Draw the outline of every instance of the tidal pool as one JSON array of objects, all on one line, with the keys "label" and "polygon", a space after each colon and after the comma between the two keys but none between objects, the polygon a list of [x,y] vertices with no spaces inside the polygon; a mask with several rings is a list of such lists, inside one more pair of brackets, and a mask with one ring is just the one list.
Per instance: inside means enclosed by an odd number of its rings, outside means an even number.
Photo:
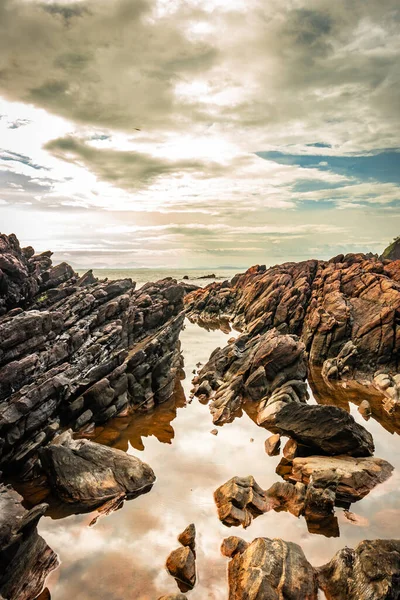
[{"label": "tidal pool", "polygon": [[104,427],[99,427],[92,439],[121,449],[140,457],[154,469],[158,481],[149,493],[125,503],[122,509],[106,517],[101,517],[93,527],[88,527],[94,513],[61,518],[43,517],[39,523],[39,531],[60,558],[61,566],[49,576],[47,584],[52,600],[127,600],[157,600],[161,595],[179,592],[175,580],[165,571],[165,562],[169,552],[178,547],[177,536],[189,523],[195,523],[197,530],[197,583],[193,591],[187,593],[189,600],[222,600],[228,597],[227,578],[227,559],[220,554],[221,540],[230,535],[238,535],[249,541],[259,536],[277,537],[300,544],[312,565],[317,566],[329,561],[336,551],[346,546],[353,547],[363,539],[400,538],[400,453],[397,434],[392,434],[372,418],[366,423],[352,403],[351,412],[373,435],[376,447],[375,456],[388,460],[395,468],[392,477],[350,508],[358,517],[353,524],[346,518],[343,510],[337,509],[341,537],[331,538],[308,533],[306,521],[283,512],[270,512],[257,518],[247,530],[226,527],[219,522],[213,498],[215,489],[232,477],[252,475],[264,489],[281,479],[274,473],[281,457],[269,457],[264,451],[264,441],[270,434],[256,425],[245,413],[230,424],[219,427],[217,437],[209,432],[214,428],[208,406],[203,405],[195,398],[190,402],[192,372],[200,361],[203,365],[216,347],[225,345],[231,335],[218,331],[207,331],[187,321],[181,336],[186,376],[174,397],[151,412],[114,419]]}]

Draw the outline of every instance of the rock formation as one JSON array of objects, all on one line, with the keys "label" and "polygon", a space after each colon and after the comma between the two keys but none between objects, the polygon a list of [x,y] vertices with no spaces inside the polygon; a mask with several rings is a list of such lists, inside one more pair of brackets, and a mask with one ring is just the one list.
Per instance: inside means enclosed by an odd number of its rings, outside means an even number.
[{"label": "rock formation", "polygon": [[391,476],[393,468],[387,461],[376,458],[355,458],[347,456],[330,457],[322,456],[312,456],[305,458],[294,458],[292,462],[284,458],[277,468],[277,473],[287,481],[274,483],[269,489],[263,490],[252,476],[244,477],[234,477],[217,489],[214,494],[219,519],[228,527],[241,525],[246,529],[251,523],[253,518],[270,511],[287,511],[297,517],[304,516],[310,532],[323,534],[328,537],[339,536],[338,522],[334,514],[335,506],[349,508],[351,504],[365,497],[371,490]]},{"label": "rock formation", "polygon": [[316,569],[319,585],[326,595],[327,600],[398,600],[400,596],[400,540],[363,540],[354,550],[347,547],[337,553],[328,564]]},{"label": "rock formation", "polygon": [[275,327],[281,332],[299,335],[304,343],[308,354],[310,371],[323,369],[326,380],[351,380],[356,378],[371,382],[378,371],[391,375],[398,368],[400,355],[400,260],[391,261],[364,254],[350,254],[336,256],[329,261],[312,260],[298,263],[287,263],[267,269],[263,266],[256,266],[226,282],[212,284],[203,289],[194,291],[185,298],[186,307],[190,318],[200,323],[218,322],[221,318],[229,319],[239,328],[249,334],[263,333]]},{"label": "rock formation", "polygon": [[183,592],[189,591],[195,586],[196,580],[196,561],[195,546],[196,530],[194,524],[190,524],[178,537],[181,546],[170,553],[167,559],[166,564],[167,571],[174,577],[179,588]]},{"label": "rock formation", "polygon": [[231,558],[228,568],[229,600],[259,600],[263,599],[276,600],[283,598],[290,600],[317,600],[317,583],[315,574],[312,567],[305,557],[301,548],[296,544],[279,539],[257,538],[250,544],[239,538],[229,538],[223,542],[221,549],[223,555]]},{"label": "rock formation", "polygon": [[81,279],[67,266],[52,266],[49,252],[36,257],[32,249],[23,252],[14,236],[1,236],[2,277],[1,302],[3,315],[0,319],[0,462],[5,470],[22,466],[37,455],[37,450],[48,443],[60,429],[69,426],[77,430],[91,423],[103,423],[129,406],[144,406],[148,408],[171,397],[182,363],[178,338],[183,324],[183,288],[170,278],[154,284],[147,284],[137,291],[131,280],[98,281],[88,274]]},{"label": "rock formation", "polygon": [[22,507],[22,497],[10,487],[0,484],[0,596],[5,599],[31,600],[37,596],[41,591],[47,575],[58,566],[58,560],[55,554],[42,538],[38,535],[36,527],[38,521],[47,508],[47,504],[41,504],[28,511]]},{"label": "rock formation", "polygon": [[317,600],[319,588],[325,593],[327,600],[397,600],[400,596],[400,540],[364,540],[354,550],[346,547],[338,552],[329,563],[321,567],[313,568],[307,560],[301,548],[296,544],[279,539],[257,538],[250,543],[240,538],[233,536],[224,540],[221,547],[221,553],[231,559],[228,566],[229,600],[259,600],[263,599],[276,600],[283,598],[290,600]]}]

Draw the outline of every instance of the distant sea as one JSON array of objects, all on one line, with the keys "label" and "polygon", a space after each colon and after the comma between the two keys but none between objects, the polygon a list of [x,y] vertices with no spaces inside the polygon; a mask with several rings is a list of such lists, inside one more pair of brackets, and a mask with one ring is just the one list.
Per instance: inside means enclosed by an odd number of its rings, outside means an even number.
[{"label": "distant sea", "polygon": [[[129,278],[136,282],[138,288],[150,281],[155,281],[169,277],[182,281],[184,276],[187,275],[189,279],[185,279],[186,282],[194,284],[203,287],[215,281],[223,281],[227,279],[231,279],[236,273],[245,271],[245,269],[226,268],[222,269],[154,269],[149,268],[131,269],[126,268],[122,269],[93,269],[93,274],[100,279],[108,278],[110,280]],[[211,274],[215,274],[215,278],[198,279]],[[85,270],[79,269],[79,275],[83,274]]]}]

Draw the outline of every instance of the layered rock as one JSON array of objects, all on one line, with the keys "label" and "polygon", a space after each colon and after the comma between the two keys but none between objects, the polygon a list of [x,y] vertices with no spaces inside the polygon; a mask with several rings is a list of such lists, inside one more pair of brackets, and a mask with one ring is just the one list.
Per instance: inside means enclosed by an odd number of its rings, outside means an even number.
[{"label": "layered rock", "polygon": [[306,352],[303,344],[296,336],[280,333],[274,328],[265,334],[252,336],[244,334],[222,349],[217,348],[194,380],[195,385],[194,392],[197,396],[211,398],[210,408],[214,422],[219,425],[233,420],[245,401],[257,405],[257,424],[276,433],[289,436],[310,449],[308,453],[342,454],[347,453],[354,456],[367,456],[373,454],[374,446],[372,437],[366,429],[354,421],[353,417],[341,408],[332,406],[307,405],[308,394],[305,379],[307,375]]},{"label": "layered rock", "polygon": [[359,371],[368,373],[370,380],[376,371],[383,368],[390,372],[397,369],[400,356],[400,261],[379,260],[376,256],[360,254],[349,254],[336,256],[329,261],[309,261],[297,263],[287,263],[267,269],[259,266],[253,267],[243,274],[235,276],[230,282],[216,283],[188,295],[185,300],[190,318],[202,322],[218,321],[221,317],[229,318],[235,325],[249,333],[262,333],[274,327],[282,331],[299,335],[305,344],[309,357],[311,368],[322,367],[328,359],[325,371],[328,378],[354,378]]},{"label": "layered rock", "polygon": [[107,447],[97,443],[82,439],[73,441],[70,432],[65,432],[50,444],[40,450],[40,458],[42,467],[54,496],[63,502],[84,509],[93,509],[113,499],[117,499],[119,504],[126,498],[133,498],[149,491],[156,480],[152,469],[138,458],[117,449]]},{"label": "layered rock", "polygon": [[315,573],[312,567],[305,557],[301,548],[296,544],[279,539],[257,538],[250,544],[239,538],[229,538],[223,542],[221,549],[223,555],[231,558],[228,567],[229,600],[259,600],[263,599],[276,600],[283,598],[290,600],[317,600],[317,585]]},{"label": "layered rock", "polygon": [[327,600],[397,600],[400,596],[400,540],[363,540],[354,550],[347,547],[337,553],[329,563],[317,569],[318,583],[326,596]]},{"label": "layered rock", "polygon": [[207,364],[203,367],[194,381],[196,383],[195,394],[199,396],[204,395],[212,398],[211,409],[214,423],[221,424],[231,421],[241,407],[244,400],[250,400],[259,403],[263,410],[267,404],[279,408],[287,401],[305,402],[308,397],[305,381],[307,371],[305,350],[303,344],[294,336],[281,334],[275,329],[263,335],[254,336],[242,335],[222,349],[218,349],[213,352]]},{"label": "layered rock", "polygon": [[[0,464],[7,468],[21,465],[37,454],[38,449],[50,441],[61,427],[70,426],[77,430],[91,423],[103,423],[129,406],[143,406],[148,408],[167,399],[172,395],[176,379],[182,365],[178,338],[183,325],[182,302],[184,291],[174,280],[169,278],[154,284],[147,284],[137,291],[130,279],[115,281],[94,281],[88,273],[81,281],[74,277],[64,284],[58,283],[68,276],[69,268],[49,267],[50,275],[42,286],[46,287],[45,297],[42,288],[30,287],[30,310],[13,309],[0,318],[0,433],[2,440]],[[19,302],[28,302],[29,293],[23,299],[20,293]],[[19,271],[20,279],[30,277]],[[47,288],[55,283],[58,287]]]},{"label": "layered rock", "polygon": [[58,566],[58,560],[55,554],[42,538],[38,535],[36,526],[38,521],[47,508],[46,504],[39,505],[29,511],[22,507],[22,497],[10,487],[0,484],[0,596],[5,599],[31,600],[37,596],[41,591],[47,575]]},{"label": "layered rock", "polygon": [[43,295],[51,288],[62,287],[76,284],[79,278],[70,266],[64,263],[53,267],[51,257],[53,252],[47,251],[37,255],[32,247],[21,248],[18,240],[13,233],[9,236],[0,233],[0,316],[10,310],[17,308],[26,308],[34,299]]}]

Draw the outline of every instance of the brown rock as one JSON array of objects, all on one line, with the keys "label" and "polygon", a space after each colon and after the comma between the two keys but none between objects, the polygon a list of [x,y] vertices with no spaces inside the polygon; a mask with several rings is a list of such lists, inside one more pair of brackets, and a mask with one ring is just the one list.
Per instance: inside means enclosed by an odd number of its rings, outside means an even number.
[{"label": "brown rock", "polygon": [[317,583],[313,569],[306,559],[301,548],[296,544],[278,539],[256,538],[250,545],[244,543],[241,549],[234,553],[228,567],[229,595],[229,600],[259,600],[263,599],[274,600],[285,598],[292,600],[317,600]]},{"label": "brown rock", "polygon": [[168,571],[175,579],[181,591],[185,592],[193,588],[196,582],[196,578],[195,557],[193,551],[188,547],[181,547],[171,552],[166,561],[166,567]]},{"label": "brown rock", "polygon": [[400,588],[400,540],[364,540],[354,549],[346,548],[338,552],[329,563],[317,569],[318,583],[326,596],[327,600],[386,600],[399,598]]},{"label": "brown rock", "polygon": [[196,530],[195,526],[192,522],[192,524],[188,525],[185,529],[178,537],[178,541],[184,546],[190,547],[193,551],[195,550],[195,546]]},{"label": "brown rock", "polygon": [[280,434],[275,434],[271,436],[265,441],[265,449],[266,453],[270,456],[275,456],[279,455],[280,451],[280,446],[281,442],[280,439]]}]

